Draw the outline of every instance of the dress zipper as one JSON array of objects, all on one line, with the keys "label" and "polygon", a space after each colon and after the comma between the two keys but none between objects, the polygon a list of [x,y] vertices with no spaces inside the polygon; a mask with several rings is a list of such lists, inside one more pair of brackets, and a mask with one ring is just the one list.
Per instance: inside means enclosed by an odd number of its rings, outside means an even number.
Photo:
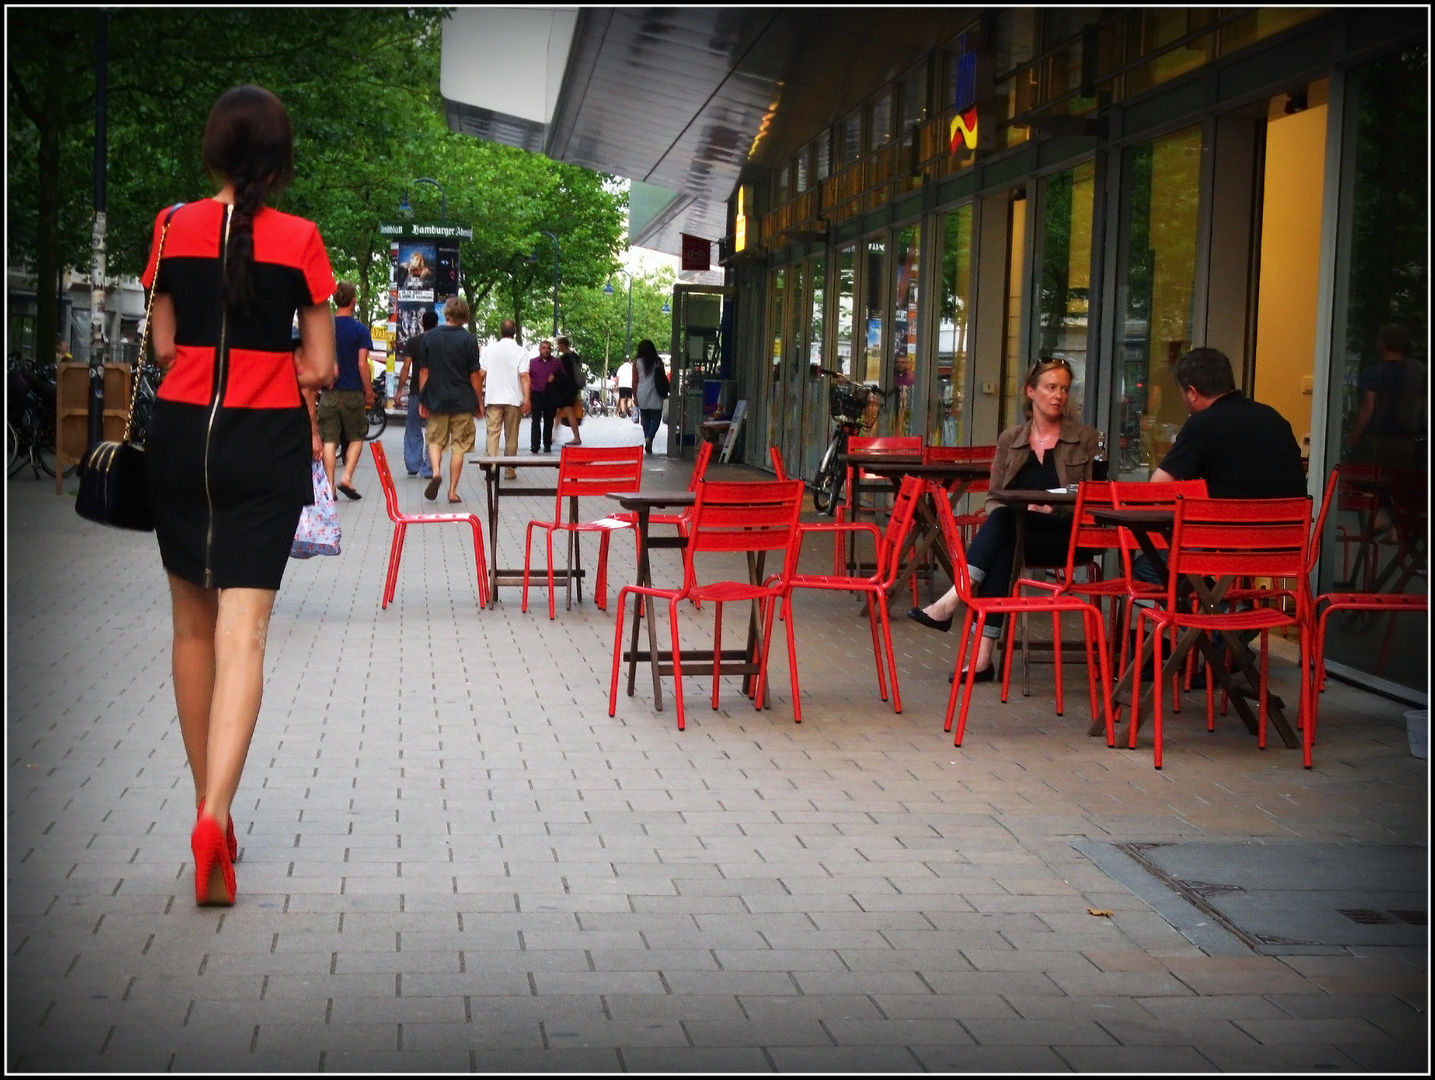
[{"label": "dress zipper", "polygon": [[214,507],[210,479],[210,459],[213,430],[226,380],[227,352],[226,348],[227,326],[227,311],[224,307],[222,296],[223,282],[226,275],[229,237],[233,205],[226,206],[221,255],[221,325],[218,346],[215,358],[215,379],[212,394],[212,404],[206,434],[203,462],[204,483],[208,513],[205,543],[204,574],[204,588],[213,588],[212,550],[215,527]]}]

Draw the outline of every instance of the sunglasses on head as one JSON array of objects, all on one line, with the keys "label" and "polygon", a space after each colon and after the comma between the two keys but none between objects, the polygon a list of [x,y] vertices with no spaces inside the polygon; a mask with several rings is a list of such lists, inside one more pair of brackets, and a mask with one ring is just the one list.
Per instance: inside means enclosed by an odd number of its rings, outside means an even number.
[{"label": "sunglasses on head", "polygon": [[1044,365],[1049,365],[1053,368],[1058,367],[1065,369],[1069,374],[1073,370],[1070,363],[1066,359],[1057,357],[1041,358],[1034,362],[1031,369],[1033,371]]}]

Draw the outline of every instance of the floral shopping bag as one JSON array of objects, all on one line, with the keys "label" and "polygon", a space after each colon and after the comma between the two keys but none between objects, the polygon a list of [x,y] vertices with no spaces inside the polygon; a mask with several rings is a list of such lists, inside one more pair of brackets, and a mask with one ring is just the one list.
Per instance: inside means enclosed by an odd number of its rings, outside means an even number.
[{"label": "floral shopping bag", "polygon": [[341,534],[333,493],[329,485],[322,463],[316,461],[311,463],[315,502],[303,508],[290,553],[291,558],[305,559],[318,555],[339,555]]}]

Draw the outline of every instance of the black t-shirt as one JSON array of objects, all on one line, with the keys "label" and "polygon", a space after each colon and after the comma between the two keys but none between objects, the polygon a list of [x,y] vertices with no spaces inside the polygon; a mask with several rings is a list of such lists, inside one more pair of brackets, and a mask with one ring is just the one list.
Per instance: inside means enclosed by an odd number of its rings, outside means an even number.
[{"label": "black t-shirt", "polygon": [[1211,498],[1282,498],[1305,496],[1307,486],[1299,448],[1289,423],[1272,407],[1250,400],[1236,390],[1189,417],[1159,468],[1178,480],[1204,479]]},{"label": "black t-shirt", "polygon": [[1062,487],[1057,474],[1055,460],[1055,447],[1046,450],[1044,459],[1039,462],[1034,451],[1008,486],[1013,489],[1024,490],[1050,490]]},{"label": "black t-shirt", "polygon": [[430,372],[423,393],[423,402],[433,414],[458,414],[476,412],[478,401],[470,380],[471,373],[480,370],[479,351],[474,337],[464,327],[444,325],[424,334],[420,340],[419,363]]},{"label": "black t-shirt", "polygon": [[419,352],[424,335],[419,334],[411,337],[405,342],[403,353],[405,358],[410,362],[410,379],[409,394],[416,395],[419,391],[419,371],[420,367]]}]

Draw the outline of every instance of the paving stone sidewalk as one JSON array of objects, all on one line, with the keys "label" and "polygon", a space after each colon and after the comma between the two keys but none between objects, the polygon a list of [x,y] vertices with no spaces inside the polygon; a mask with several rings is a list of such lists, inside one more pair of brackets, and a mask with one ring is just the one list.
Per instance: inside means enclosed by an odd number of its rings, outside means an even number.
[{"label": "paving stone sidewalk", "polygon": [[[1121,843],[1243,841],[1263,844],[1426,845],[1429,825],[1427,763],[1409,756],[1400,705],[1335,682],[1324,697],[1313,771],[1276,741],[1263,753],[1233,715],[1207,734],[1199,695],[1169,724],[1164,771],[1153,771],[1148,733],[1134,753],[1088,737],[1084,671],[1070,668],[1066,716],[1054,715],[1050,668],[1037,668],[1031,698],[978,686],[963,748],[941,730],[954,642],[893,614],[904,712],[878,699],[866,616],[848,595],[799,594],[795,613],[805,721],[794,726],[781,633],[772,650],[771,707],[759,714],[729,679],[713,712],[705,676],[688,680],[688,730],[677,732],[668,679],[663,712],[654,712],[649,678],[606,715],[615,616],[587,600],[549,622],[541,588],[523,615],[516,589],[480,612],[466,531],[410,529],[394,605],[379,607],[391,530],[368,455],[355,478],[364,500],[340,505],[344,555],[291,564],[271,622],[265,703],[234,812],[241,847],[236,906],[198,910],[192,900],[192,789],[172,706],[168,595],[153,538],[85,524],[51,485],[20,479],[7,483],[7,1069],[13,1071],[1033,1071],[1427,1071],[1427,944],[1263,956],[1239,947],[1204,951],[1091,856]],[[552,503],[507,501],[500,540],[506,564],[521,560],[523,525]],[[631,538],[613,538],[610,594],[631,577]],[[710,641],[711,611],[682,611],[684,643]],[[595,418],[584,440],[630,440],[638,429]],[[681,486],[687,466],[658,458],[652,485]],[[1294,664],[1276,659],[1271,672],[1287,702],[1295,702]],[[462,482],[472,510],[483,510],[481,472],[470,466]],[[419,508],[422,484],[399,475],[402,502]],[[658,554],[658,577],[677,580],[678,556]],[[401,426],[382,436],[391,461],[401,461]],[[803,565],[831,565],[814,540]]]}]

